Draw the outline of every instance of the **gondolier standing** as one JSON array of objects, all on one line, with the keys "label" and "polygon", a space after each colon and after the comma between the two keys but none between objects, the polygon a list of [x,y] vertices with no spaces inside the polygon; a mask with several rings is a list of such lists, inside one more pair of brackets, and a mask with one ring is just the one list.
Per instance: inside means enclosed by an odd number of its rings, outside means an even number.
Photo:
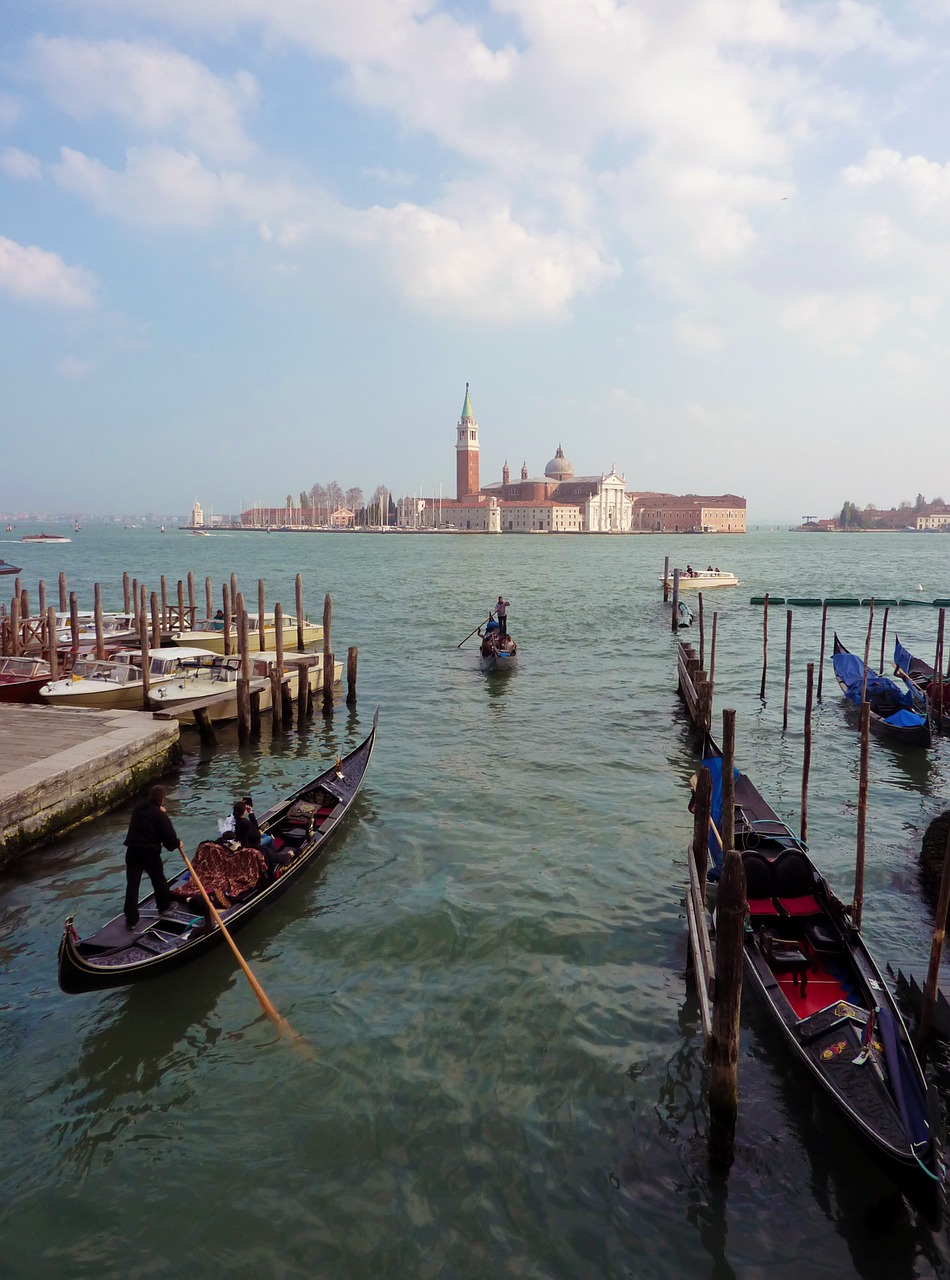
[{"label": "gondolier standing", "polygon": [[160,783],[150,788],[147,798],[139,802],[133,809],[125,841],[127,882],[124,909],[127,927],[134,929],[139,921],[138,894],[143,872],[148,875],[152,885],[158,910],[163,913],[173,902],[165,876],[162,860],[162,847],[170,851],[184,849],[164,806],[166,790]]},{"label": "gondolier standing", "polygon": [[497,603],[494,611],[499,625],[499,629],[501,637],[507,636],[507,610],[511,603],[499,595]]}]

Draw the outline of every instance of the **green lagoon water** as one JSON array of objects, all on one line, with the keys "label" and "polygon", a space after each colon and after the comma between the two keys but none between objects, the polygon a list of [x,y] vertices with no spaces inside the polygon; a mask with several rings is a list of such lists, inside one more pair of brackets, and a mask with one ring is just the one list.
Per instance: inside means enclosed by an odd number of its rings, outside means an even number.
[{"label": "green lagoon water", "polygon": [[[760,532],[740,538],[444,537],[180,533],[86,528],[60,547],[0,545],[0,555],[21,565],[33,599],[38,577],[53,591],[61,568],[88,608],[95,579],[117,607],[123,569],[157,589],[160,574],[222,583],[233,570],[255,602],[257,577],[291,611],[295,572],[303,573],[310,616],[333,594],[335,652],[359,645],[359,706],[244,748],[229,729],[213,753],[190,741],[170,788],[170,811],[190,847],[213,831],[234,797],[251,790],[260,810],[366,735],[378,703],[381,735],[364,790],[324,867],[238,936],[269,997],[316,1050],[311,1060],[277,1038],[226,951],[140,989],[69,998],[56,987],[56,948],[66,915],[87,932],[121,904],[127,807],[21,859],[0,881],[0,1069],[4,1083],[0,1274],[8,1280],[198,1277],[464,1280],[612,1277],[950,1277],[948,1236],[928,1232],[893,1198],[865,1154],[790,1066],[751,997],[744,1006],[738,1158],[726,1181],[709,1177],[700,1023],[684,979],[688,778],[696,762],[675,693],[674,645],[658,584],[664,556],[735,570],[742,586],[706,595],[707,616],[718,609],[716,709],[736,708],[738,760],[789,823],[798,824],[806,662],[819,660],[820,610],[795,610],[789,730],[782,732],[785,608],[773,609],[767,702],[760,702],[761,612],[748,599],[767,591],[798,596],[950,596],[950,538],[922,535],[812,536]],[[872,740],[865,933],[880,962],[924,968],[931,922],[915,876],[921,831],[949,802],[950,742],[914,755]],[[816,710],[809,816],[813,857],[844,898],[852,888],[859,739],[826,663],[824,703]],[[509,627],[520,643],[519,667],[505,678],[482,676],[473,643],[456,648],[502,590],[512,602]],[[936,609],[892,608],[888,630],[925,656],[933,652]],[[867,611],[837,609],[831,619],[850,648],[863,651]],[[950,1088],[943,1050],[933,1066],[940,1088]]]}]

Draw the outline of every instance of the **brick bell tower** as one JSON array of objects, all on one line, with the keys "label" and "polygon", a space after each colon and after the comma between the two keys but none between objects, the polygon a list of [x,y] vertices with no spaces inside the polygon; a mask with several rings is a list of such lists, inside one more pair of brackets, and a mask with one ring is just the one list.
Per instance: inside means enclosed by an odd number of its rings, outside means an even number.
[{"label": "brick bell tower", "polygon": [[457,500],[479,492],[479,458],[478,425],[475,419],[470,400],[468,383],[467,382],[462,414],[457,427]]}]

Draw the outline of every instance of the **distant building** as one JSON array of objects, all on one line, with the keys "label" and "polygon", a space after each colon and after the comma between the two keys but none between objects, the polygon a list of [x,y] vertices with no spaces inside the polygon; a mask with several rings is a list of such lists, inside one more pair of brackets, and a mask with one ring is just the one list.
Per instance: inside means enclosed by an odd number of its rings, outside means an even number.
[{"label": "distant building", "polygon": [[728,494],[714,497],[693,495],[682,496],[660,493],[631,493],[630,497],[633,503],[633,529],[643,532],[683,533],[746,533],[746,500],[736,495]]},{"label": "distant building", "polygon": [[938,512],[935,511],[928,514],[916,516],[916,528],[919,530],[940,530],[950,528],[950,512],[946,511]]},{"label": "distant building", "polygon": [[201,505],[196,499],[192,511],[191,523],[194,528],[199,528],[203,526],[204,522],[204,513]]}]

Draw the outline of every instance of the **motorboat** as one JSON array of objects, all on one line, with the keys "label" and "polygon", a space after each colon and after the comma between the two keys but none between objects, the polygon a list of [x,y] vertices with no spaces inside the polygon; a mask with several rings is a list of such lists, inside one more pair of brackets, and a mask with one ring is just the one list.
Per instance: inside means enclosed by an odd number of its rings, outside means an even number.
[{"label": "motorboat", "polygon": [[[705,590],[722,587],[734,587],[739,585],[739,579],[735,574],[717,569],[694,570],[690,565],[684,570],[679,570],[679,588]],[[667,590],[673,590],[673,570],[665,580]],[[661,574],[659,581],[664,582]]]},{"label": "motorboat", "polygon": [[[46,684],[39,690],[43,702],[58,706],[109,708],[141,708],[143,704],[141,652],[137,650],[118,651],[111,660],[101,660],[91,657],[77,659],[69,676]],[[207,651],[195,649],[166,647],[149,649],[149,688],[171,681],[180,675],[184,663]]]},{"label": "motorboat", "polygon": [[[205,708],[212,723],[237,719],[237,684],[241,671],[241,656],[207,653],[183,663],[183,669],[175,679],[150,690],[149,705],[154,711],[173,712],[185,726],[194,724],[193,712],[195,700],[206,698],[213,699]],[[250,657],[250,680],[266,679],[269,683],[261,690],[260,708],[263,713],[272,707],[270,679],[276,660],[274,653],[266,652]],[[313,694],[323,689],[323,653],[314,653],[308,668],[309,686]],[[342,681],[343,662],[334,661],[333,685]],[[296,693],[296,680],[293,687]]]},{"label": "motorboat", "polygon": [[0,558],[0,575],[15,575],[21,573],[21,568],[10,564],[4,560]]},{"label": "motorboat", "polygon": [[0,657],[0,702],[40,702],[40,688],[49,681],[51,672],[49,663],[36,656],[26,655]]},{"label": "motorboat", "polygon": [[42,533],[25,535],[19,540],[23,543],[70,543],[72,538],[62,535],[51,535],[41,532]]},{"label": "motorboat", "polygon": [[[172,632],[166,637],[166,643],[198,647],[221,654],[225,652],[224,617],[216,617],[187,630]],[[295,616],[284,614],[283,619],[283,644],[286,651],[297,648],[297,620]],[[264,613],[264,651],[276,650],[276,637],[273,613]],[[304,620],[303,627],[304,646],[316,644],[323,640],[323,626]],[[248,615],[248,629],[251,648],[259,651],[260,641],[259,616],[255,613]],[[232,616],[230,632],[230,651],[236,653],[238,646],[236,619]]]}]

